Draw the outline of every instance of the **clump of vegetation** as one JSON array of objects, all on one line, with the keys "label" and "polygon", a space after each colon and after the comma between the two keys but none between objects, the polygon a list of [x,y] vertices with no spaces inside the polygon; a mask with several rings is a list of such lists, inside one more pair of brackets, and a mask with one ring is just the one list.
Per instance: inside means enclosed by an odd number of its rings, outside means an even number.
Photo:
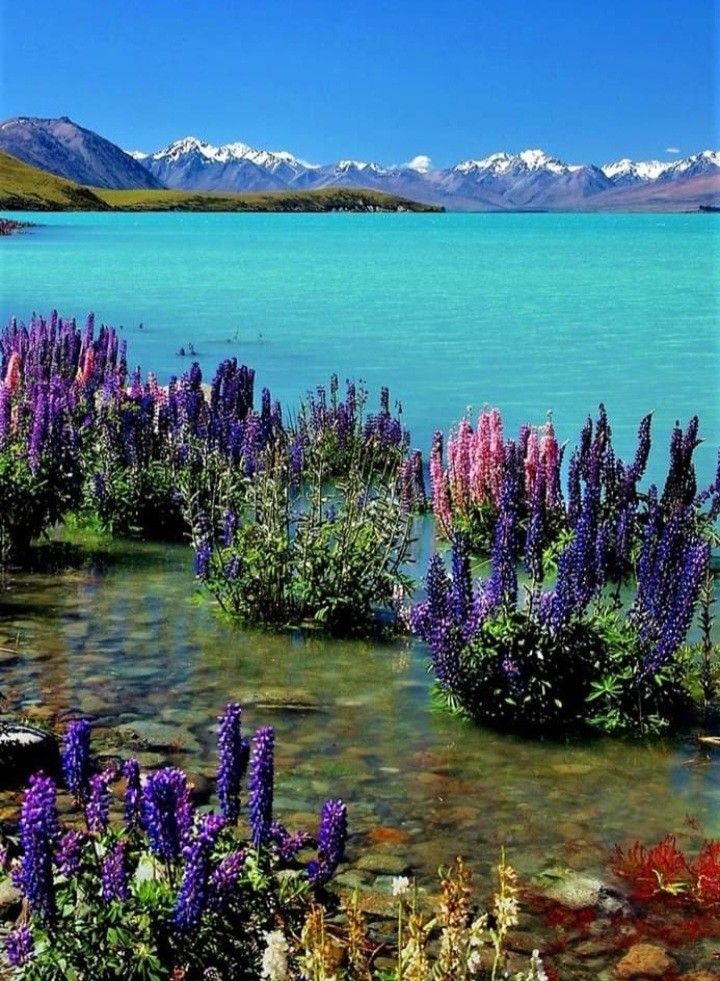
[{"label": "clump of vegetation", "polygon": [[[605,504],[603,472],[617,465],[604,440],[590,440],[586,482],[573,534],[556,559],[543,548],[542,521],[530,520],[525,538],[525,562],[531,583],[521,591],[518,585],[518,485],[523,480],[520,454],[510,454],[505,470],[494,533],[491,576],[476,586],[471,582],[469,541],[464,534],[455,533],[450,576],[438,555],[431,562],[426,583],[427,598],[413,610],[413,628],[426,641],[441,691],[450,703],[480,720],[530,732],[590,727],[607,732],[654,733],[681,719],[689,707],[695,682],[688,675],[702,670],[697,658],[690,664],[684,642],[708,566],[710,529],[720,510],[720,471],[709,491],[698,496],[691,452],[697,443],[697,419],[683,432],[677,427],[672,437],[670,469],[662,495],[652,486],[646,496],[640,544]],[[627,610],[609,584],[627,568],[634,570],[637,585],[634,599]],[[550,590],[541,587],[551,557],[555,582]]]},{"label": "clump of vegetation", "polygon": [[245,487],[240,510],[226,509],[220,521],[202,513],[195,530],[196,547],[195,570],[226,612],[250,622],[282,626],[303,624],[317,627],[334,634],[368,634],[397,626],[396,613],[412,585],[405,569],[410,558],[412,515],[398,491],[395,469],[381,472],[366,463],[363,453],[356,451],[354,461],[345,460],[346,474],[328,485],[322,456],[309,456],[299,483],[283,456],[265,460],[264,466]]},{"label": "clump of vegetation", "polygon": [[720,902],[720,841],[704,840],[695,858],[691,858],[679,848],[675,836],[669,835],[649,848],[637,841],[624,850],[616,845],[612,868],[616,875],[627,883],[632,899],[643,902],[662,901],[704,907],[717,906]]},{"label": "clump of vegetation", "polygon": [[[424,981],[431,978],[441,981],[467,981],[471,978],[483,978],[489,981],[512,977],[514,981],[549,981],[539,950],[532,951],[527,969],[510,975],[507,970],[507,941],[509,932],[519,923],[519,888],[514,870],[507,864],[504,855],[497,869],[497,891],[488,911],[479,912],[474,902],[471,873],[459,857],[450,869],[440,870],[441,892],[437,907],[432,915],[424,916],[419,907],[417,891],[405,876],[393,879],[392,890],[397,900],[397,938],[394,949],[374,944],[369,937],[365,919],[359,907],[357,893],[343,908],[345,923],[339,928],[328,923],[324,908],[316,904],[311,908],[302,931],[300,961],[304,977],[314,981],[328,981],[332,978],[345,981]],[[395,966],[380,968],[374,963],[378,955],[393,956]]]},{"label": "clump of vegetation", "polygon": [[[229,704],[219,721],[217,793],[218,811],[196,811],[185,773],[172,767],[153,771],[142,782],[137,761],[127,760],[120,771],[91,772],[89,724],[79,721],[68,726],[62,758],[65,783],[72,792],[84,826],[63,827],[59,822],[54,781],[41,773],[32,777],[23,799],[20,823],[20,854],[10,865],[11,876],[24,895],[23,915],[6,940],[7,957],[19,977],[30,979],[105,978],[150,979],[260,976],[267,936],[275,930],[299,931],[311,902],[332,876],[343,856],[347,829],[345,804],[333,799],[324,804],[317,840],[304,833],[292,834],[273,817],[274,735],[272,728],[259,729],[250,744],[241,734],[239,705]],[[241,785],[249,761],[246,837],[240,835]],[[122,792],[122,823],[111,821],[111,793],[116,783]],[[317,843],[318,855],[306,864],[297,862],[299,851]]]},{"label": "clump of vegetation", "polygon": [[42,338],[13,322],[0,336],[0,564],[23,552],[31,542],[80,503],[82,486],[81,417],[84,402],[62,361],[54,363],[43,357],[41,349]]}]

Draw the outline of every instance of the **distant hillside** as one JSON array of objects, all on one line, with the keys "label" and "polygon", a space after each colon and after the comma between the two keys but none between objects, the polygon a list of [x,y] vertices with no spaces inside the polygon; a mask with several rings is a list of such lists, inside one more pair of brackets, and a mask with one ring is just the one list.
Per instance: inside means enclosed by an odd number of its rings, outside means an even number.
[{"label": "distant hillside", "polygon": [[95,193],[115,210],[132,211],[252,211],[275,212],[318,212],[341,211],[364,212],[374,211],[389,212],[407,211],[414,212],[440,212],[443,208],[419,203],[400,196],[359,188],[328,188],[308,191],[291,190],[259,193],[228,194],[193,192],[172,190],[150,191],[123,191],[94,189]]},{"label": "distant hillside", "polygon": [[337,188],[309,191],[286,191],[258,194],[217,194],[163,190],[114,190],[85,187],[47,173],[0,152],[0,210],[55,211],[175,211],[314,212],[347,211],[357,212],[378,211],[390,212],[405,211],[427,212],[442,210],[396,196],[365,189]]},{"label": "distant hillside", "polygon": [[0,152],[0,209],[20,211],[110,210],[109,205],[95,194],[90,189],[31,166],[5,153]]},{"label": "distant hillside", "polygon": [[0,124],[0,151],[7,153],[31,165],[61,177],[86,185],[115,188],[158,188],[164,185],[130,155],[114,144],[95,133],[78,125],[68,118],[48,119],[29,117],[16,117]]}]

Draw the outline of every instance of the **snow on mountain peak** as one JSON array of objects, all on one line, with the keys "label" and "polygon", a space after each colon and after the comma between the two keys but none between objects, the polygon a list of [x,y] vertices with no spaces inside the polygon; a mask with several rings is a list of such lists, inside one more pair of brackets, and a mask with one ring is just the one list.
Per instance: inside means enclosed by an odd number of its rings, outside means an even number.
[{"label": "snow on mountain peak", "polygon": [[720,167],[720,151],[710,150],[705,150],[689,156],[685,159],[674,162],[667,167],[668,171],[672,174],[680,174],[691,170],[695,172],[706,169],[708,166],[713,167]]},{"label": "snow on mountain peak", "polygon": [[555,173],[566,173],[569,169],[568,165],[550,156],[541,149],[531,149],[520,152],[517,157],[526,165],[529,170],[548,170]]},{"label": "snow on mountain peak", "polygon": [[647,161],[636,161],[629,158],[624,158],[606,165],[601,168],[604,174],[616,183],[632,181],[640,181],[644,182],[653,181],[664,176],[671,178],[685,174],[689,171],[696,172],[705,170],[709,167],[720,167],[720,152],[712,150],[705,150],[680,160],[666,161],[653,160]]},{"label": "snow on mountain peak", "polygon": [[189,136],[172,143],[164,149],[152,154],[152,160],[166,160],[174,162],[183,156],[193,153],[213,162],[222,164],[234,161],[247,160],[261,167],[273,169],[283,164],[299,169],[306,165],[287,151],[276,151],[258,150],[243,142],[239,141],[217,146],[207,143],[193,136]]},{"label": "snow on mountain peak", "polygon": [[559,174],[568,173],[572,168],[539,149],[528,149],[514,155],[506,152],[497,152],[481,159],[470,159],[457,164],[453,169],[458,172],[466,174],[476,171],[482,171],[495,175],[502,175],[519,170],[535,171],[544,170]]},{"label": "snow on mountain peak", "polygon": [[643,181],[654,180],[674,164],[670,162],[664,162],[656,160],[646,161],[635,161],[629,158],[624,159],[607,164],[600,168],[607,178],[616,181],[624,177]]},{"label": "snow on mountain peak", "polygon": [[336,169],[343,172],[354,170],[363,172],[368,170],[374,173],[382,174],[387,172],[386,169],[374,162],[368,162],[345,159],[337,162]]}]

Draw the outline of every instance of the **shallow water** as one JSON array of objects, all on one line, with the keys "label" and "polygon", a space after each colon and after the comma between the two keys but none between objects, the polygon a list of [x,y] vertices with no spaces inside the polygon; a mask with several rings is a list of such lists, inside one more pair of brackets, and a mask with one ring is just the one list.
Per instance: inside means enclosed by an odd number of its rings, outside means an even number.
[{"label": "shallow water", "polygon": [[432,710],[423,648],[406,642],[382,645],[246,632],[222,620],[192,593],[189,552],[181,547],[124,546],[105,557],[57,575],[27,573],[10,578],[0,606],[0,647],[21,648],[21,658],[2,655],[0,687],[13,709],[32,712],[37,705],[65,716],[83,712],[94,719],[99,743],[115,741],[115,728],[141,719],[170,724],[190,752],[151,755],[146,762],[157,765],[166,759],[186,767],[203,787],[214,767],[214,719],[229,698],[243,703],[247,729],[271,723],[278,732],[277,811],[290,825],[306,826],[326,796],[342,796],[349,804],[351,835],[350,859],[377,849],[378,827],[400,831],[390,849],[406,858],[422,882],[432,883],[437,867],[460,852],[485,871],[504,843],[518,868],[529,875],[553,859],[579,869],[601,869],[613,842],[637,837],[651,841],[669,832],[696,838],[684,821],[688,813],[699,818],[711,833],[720,833],[720,768],[690,743],[638,745],[606,740],[570,745],[525,741],[483,730]]},{"label": "shallow water", "polygon": [[559,435],[574,442],[585,415],[605,400],[621,453],[629,453],[640,417],[654,409],[658,449],[650,464],[655,477],[665,463],[669,426],[698,412],[706,442],[697,452],[702,477],[709,481],[720,439],[719,223],[716,215],[601,215],[544,214],[480,215],[44,214],[23,216],[44,226],[0,242],[0,317],[58,310],[83,318],[90,308],[103,321],[124,327],[132,362],[158,371],[163,379],[190,366],[174,352],[192,341],[206,373],[231,353],[258,369],[258,381],[288,405],[334,372],[366,379],[374,391],[385,383],[403,404],[414,444],[427,453],[433,428],[447,428],[470,405],[497,404],[511,433],[523,422],[539,422],[553,408]]}]

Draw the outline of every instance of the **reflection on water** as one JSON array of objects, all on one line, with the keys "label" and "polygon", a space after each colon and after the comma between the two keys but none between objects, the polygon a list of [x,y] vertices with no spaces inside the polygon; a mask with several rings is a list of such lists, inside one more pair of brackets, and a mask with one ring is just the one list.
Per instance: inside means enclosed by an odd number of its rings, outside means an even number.
[{"label": "reflection on water", "polygon": [[[612,842],[638,836],[647,841],[671,832],[687,836],[686,814],[696,815],[712,833],[720,834],[720,783],[717,759],[704,759],[691,742],[645,746],[602,741],[570,746],[524,741],[473,727],[430,708],[430,683],[422,646],[400,642],[384,645],[247,632],[222,620],[192,593],[189,551],[183,548],[123,545],[121,550],[59,574],[27,573],[9,578],[0,598],[0,687],[14,711],[46,706],[61,717],[83,712],[95,720],[96,736],[114,737],[113,729],[140,719],[176,728],[177,742],[191,751],[164,757],[186,767],[201,782],[212,776],[214,761],[214,720],[226,701],[237,698],[245,707],[246,728],[272,723],[278,731],[277,808],[280,815],[304,824],[327,795],[342,796],[349,804],[352,858],[379,836],[376,827],[399,829],[395,845],[422,879],[433,877],[439,864],[462,852],[480,869],[495,860],[503,842],[521,872],[532,873],[547,859],[560,860],[576,868],[599,869]],[[21,658],[6,651],[19,645]]]}]

